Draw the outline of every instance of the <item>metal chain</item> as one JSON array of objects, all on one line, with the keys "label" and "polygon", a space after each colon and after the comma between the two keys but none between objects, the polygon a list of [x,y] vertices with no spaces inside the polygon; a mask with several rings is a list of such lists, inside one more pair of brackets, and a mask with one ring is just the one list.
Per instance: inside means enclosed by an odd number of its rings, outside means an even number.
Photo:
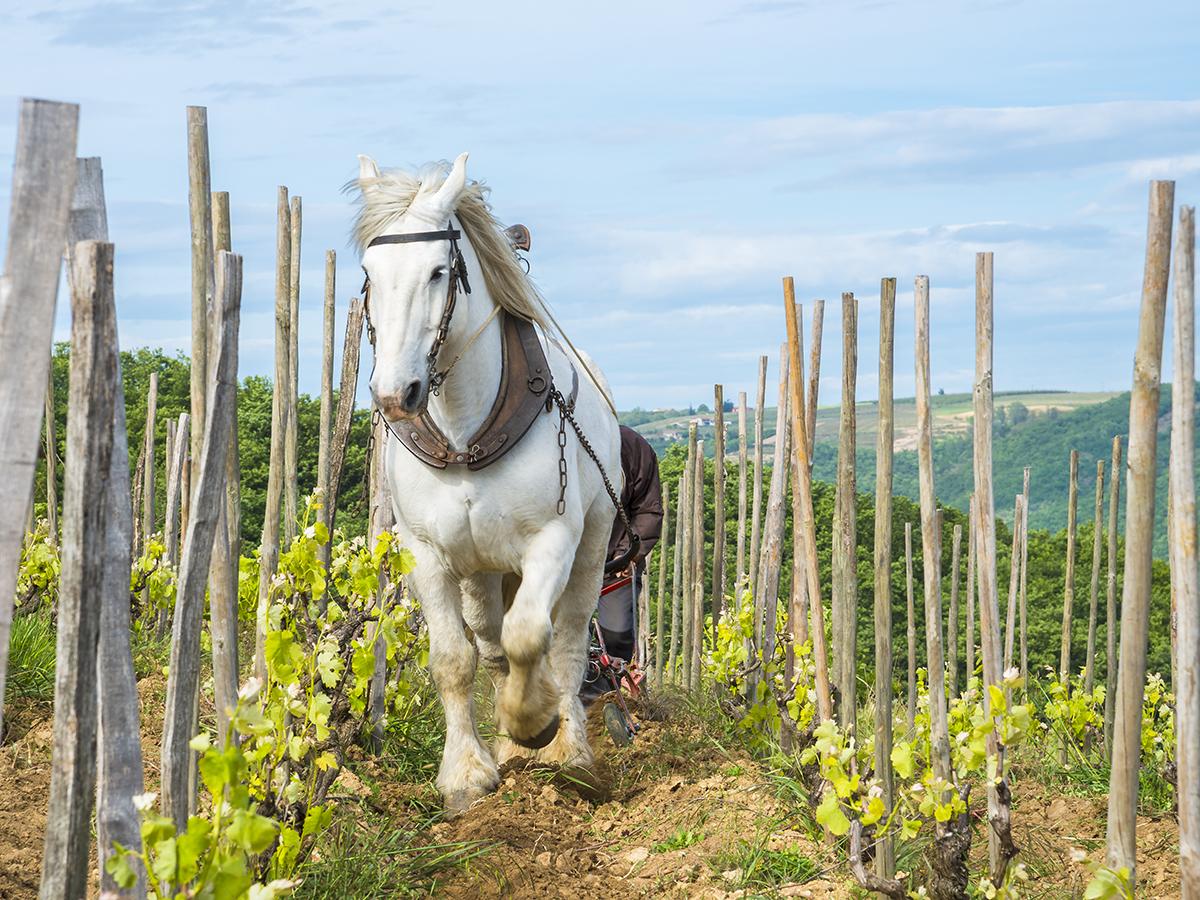
[{"label": "metal chain", "polygon": [[560,487],[559,516],[565,513],[566,470],[565,455],[565,423],[569,422],[582,447],[597,467],[610,500],[615,508],[619,519],[628,534],[632,535],[633,531],[629,518],[596,452],[573,415],[573,408],[556,387],[551,386],[550,397],[560,412],[559,444],[560,448]]}]

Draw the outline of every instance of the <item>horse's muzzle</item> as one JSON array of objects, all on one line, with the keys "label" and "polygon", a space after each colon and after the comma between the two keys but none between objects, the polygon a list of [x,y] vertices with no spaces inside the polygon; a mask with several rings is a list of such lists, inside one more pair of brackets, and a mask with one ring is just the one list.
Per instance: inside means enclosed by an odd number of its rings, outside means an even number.
[{"label": "horse's muzzle", "polygon": [[426,380],[414,380],[398,392],[380,395],[376,395],[376,404],[386,419],[392,422],[418,417],[426,409],[429,390]]}]

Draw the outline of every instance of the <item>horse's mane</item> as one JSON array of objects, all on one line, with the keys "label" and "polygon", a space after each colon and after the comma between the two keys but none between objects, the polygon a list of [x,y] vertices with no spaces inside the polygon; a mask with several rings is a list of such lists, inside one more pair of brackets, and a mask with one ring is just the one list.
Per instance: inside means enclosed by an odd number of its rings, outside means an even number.
[{"label": "horse's mane", "polygon": [[[493,300],[509,312],[546,328],[543,301],[518,261],[512,246],[486,200],[489,188],[478,181],[469,181],[464,189],[454,212],[479,260],[488,291]],[[401,169],[386,169],[376,178],[354,179],[345,186],[346,191],[358,190],[358,212],[351,236],[361,255],[370,241],[381,234],[409,209],[415,198],[424,193],[435,191],[444,183],[451,166],[445,161],[427,164],[415,172]]]}]

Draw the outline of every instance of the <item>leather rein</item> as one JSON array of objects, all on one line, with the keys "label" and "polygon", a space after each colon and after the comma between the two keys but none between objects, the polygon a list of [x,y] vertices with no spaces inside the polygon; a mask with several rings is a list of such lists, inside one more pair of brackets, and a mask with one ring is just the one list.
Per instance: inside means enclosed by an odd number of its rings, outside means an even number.
[{"label": "leather rein", "polygon": [[[560,493],[557,511],[560,516],[565,512],[566,474],[566,425],[570,424],[585,451],[598,467],[604,485],[631,542],[627,552],[605,564],[605,574],[625,568],[637,553],[641,542],[596,452],[573,415],[578,391],[578,374],[572,365],[572,388],[568,398],[558,390],[532,323],[501,310],[502,375],[494,407],[465,450],[455,450],[425,410],[401,435],[386,418],[377,413],[392,436],[420,461],[436,469],[459,464],[476,471],[496,461],[517,443],[544,409],[547,413],[557,406],[560,414],[558,442],[559,452]],[[460,285],[464,293],[471,294],[465,261],[458,243],[462,235],[449,221],[444,230],[377,236],[367,246],[449,240],[449,281],[446,299],[433,343],[426,357],[431,392],[436,396],[462,353],[444,369],[438,371],[438,358],[447,339]],[[375,348],[375,330],[370,317],[370,276],[363,283],[364,313],[370,345]],[[490,321],[491,316],[462,349],[464,354]]]}]

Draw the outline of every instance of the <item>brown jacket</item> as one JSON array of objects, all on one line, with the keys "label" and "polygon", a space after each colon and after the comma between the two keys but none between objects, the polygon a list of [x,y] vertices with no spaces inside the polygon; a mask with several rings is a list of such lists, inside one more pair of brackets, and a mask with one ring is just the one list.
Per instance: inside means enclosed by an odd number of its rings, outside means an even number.
[{"label": "brown jacket", "polygon": [[[641,562],[650,552],[661,536],[663,513],[657,457],[652,447],[638,432],[626,426],[620,426],[621,444],[621,460],[624,479],[621,501],[632,526],[642,541],[635,562]],[[607,555],[611,559],[624,553],[630,543],[619,517],[615,517]]]}]

